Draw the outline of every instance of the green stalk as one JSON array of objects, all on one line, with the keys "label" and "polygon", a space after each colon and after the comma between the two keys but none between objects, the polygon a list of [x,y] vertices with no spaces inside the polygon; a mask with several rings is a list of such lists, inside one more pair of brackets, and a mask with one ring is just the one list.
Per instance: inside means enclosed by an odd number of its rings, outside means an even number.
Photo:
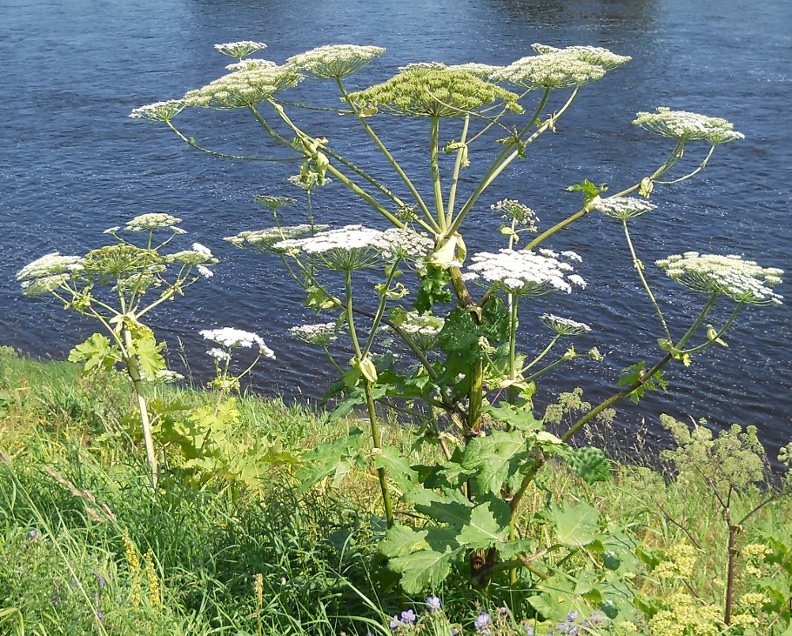
[{"label": "green stalk", "polygon": [[143,394],[142,380],[138,361],[133,353],[134,345],[131,332],[124,327],[123,333],[125,346],[125,361],[127,369],[133,384],[137,399],[140,412],[144,442],[148,461],[151,472],[152,487],[156,490],[158,481],[158,469],[156,457],[154,449],[152,429],[148,413],[146,400]]},{"label": "green stalk", "polygon": [[452,222],[460,171],[462,167],[463,159],[467,154],[467,149],[466,142],[469,126],[470,116],[466,115],[464,120],[462,132],[460,140],[461,147],[457,151],[457,155],[450,185],[445,219],[447,224]]},{"label": "green stalk", "polygon": [[166,123],[176,135],[192,148],[215,157],[226,158],[235,160],[250,161],[273,162],[284,162],[299,161],[299,157],[279,158],[269,158],[242,156],[218,152],[201,146],[195,142],[193,138],[186,136],[169,121]]},{"label": "green stalk", "polygon": [[430,160],[431,174],[434,192],[436,217],[441,230],[444,231],[447,226],[441,185],[438,156],[439,134],[439,126],[440,118],[434,115],[431,120],[429,149],[430,153]]},{"label": "green stalk", "polygon": [[368,355],[372,346],[386,307],[387,299],[387,292],[393,280],[397,273],[397,265],[400,259],[396,259],[394,263],[390,265],[387,279],[383,291],[373,322],[366,345],[362,353],[363,357]]},{"label": "green stalk", "polygon": [[[561,438],[566,443],[578,430],[604,410],[630,394],[636,389],[647,383],[654,375],[658,371],[673,359],[672,353],[668,353],[637,381],[602,402],[577,421]],[[674,347],[679,350],[694,334],[701,325],[717,300],[718,294],[714,293],[689,330]]]},{"label": "green stalk", "polygon": [[[537,246],[551,236],[589,213],[592,210],[586,206],[536,237],[527,245],[525,249],[530,250]],[[668,159],[648,178],[650,182],[654,183],[656,179],[672,168],[681,159],[684,149],[684,141],[679,141]],[[640,188],[642,181],[611,196],[613,197],[620,197],[628,195]]]},{"label": "green stalk", "polygon": [[528,370],[534,366],[545,357],[560,338],[560,334],[556,334],[551,341],[547,346],[532,362],[525,366],[522,370],[524,372]]},{"label": "green stalk", "polygon": [[[358,363],[362,363],[364,358],[355,329],[353,316],[354,312],[352,298],[351,271],[346,269],[345,274],[346,313],[350,334]],[[381,450],[381,436],[377,420],[375,405],[371,388],[371,382],[363,375],[365,394],[373,445],[375,449]],[[377,472],[381,490],[388,528],[393,527],[394,522],[391,499],[387,481],[387,476],[384,467],[379,467]]]},{"label": "green stalk", "polygon": [[386,159],[391,165],[407,187],[424,215],[428,219],[434,221],[428,207],[423,200],[420,194],[402,168],[376,134],[355,105],[349,98],[348,94],[340,79],[341,78],[337,78],[337,83],[344,99],[349,105],[355,113],[360,124]]},{"label": "green stalk", "polygon": [[[516,380],[517,371],[516,366],[516,335],[518,324],[518,303],[519,297],[509,293],[508,300],[510,316],[509,337],[509,378],[512,382]],[[508,403],[514,404],[516,399],[516,388],[512,383],[509,387]]]},{"label": "green stalk", "polygon": [[657,313],[666,336],[670,342],[671,338],[670,332],[661,310],[653,294],[643,273],[644,267],[642,263],[637,257],[629,232],[626,219],[622,219],[625,235],[633,260],[633,264],[644,287]]},{"label": "green stalk", "polygon": [[745,303],[739,302],[722,329],[716,333],[716,335],[701,345],[685,350],[680,350],[680,354],[693,354],[703,350],[715,343],[731,326],[737,317],[744,304]]}]

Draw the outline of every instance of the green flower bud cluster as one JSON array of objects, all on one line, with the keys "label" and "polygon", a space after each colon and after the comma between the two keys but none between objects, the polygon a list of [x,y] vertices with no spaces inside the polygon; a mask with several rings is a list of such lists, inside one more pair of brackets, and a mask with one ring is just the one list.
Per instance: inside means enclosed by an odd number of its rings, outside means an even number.
[{"label": "green flower bud cluster", "polygon": [[351,94],[350,98],[362,108],[377,108],[396,115],[430,117],[458,118],[468,113],[478,111],[499,101],[505,102],[508,108],[515,112],[522,112],[522,108],[517,103],[518,95],[480,78],[468,71],[450,67],[439,63],[409,65],[398,74],[385,82]]}]

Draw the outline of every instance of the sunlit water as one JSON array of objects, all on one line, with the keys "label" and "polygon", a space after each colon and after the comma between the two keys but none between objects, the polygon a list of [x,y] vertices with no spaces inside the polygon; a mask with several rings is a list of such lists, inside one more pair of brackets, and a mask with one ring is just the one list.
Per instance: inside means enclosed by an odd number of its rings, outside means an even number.
[{"label": "sunlit water", "polygon": [[[581,200],[564,188],[587,178],[617,190],[648,174],[670,149],[669,144],[630,125],[635,113],[662,105],[726,117],[747,139],[718,149],[704,176],[657,192],[658,210],[634,223],[633,235],[644,263],[685,250],[744,254],[766,265],[790,269],[789,185],[792,149],[788,106],[792,91],[792,5],[784,1],[700,0],[547,1],[431,0],[427,2],[334,0],[299,3],[283,0],[70,1],[2,0],[0,7],[0,219],[0,342],[34,355],[59,357],[91,331],[52,301],[23,299],[13,274],[25,264],[47,252],[78,253],[102,244],[102,230],[144,212],[167,211],[182,217],[190,238],[210,246],[222,260],[213,279],[201,283],[156,318],[158,333],[168,341],[174,367],[186,360],[198,381],[210,371],[198,329],[227,324],[260,332],[279,357],[261,366],[253,385],[261,393],[318,399],[333,373],[317,353],[291,340],[285,330],[308,317],[295,290],[274,261],[243,253],[222,242],[222,236],[270,224],[265,210],[251,200],[256,193],[299,195],[284,182],[296,166],[225,162],[190,151],[162,127],[128,119],[133,107],[180,95],[220,75],[223,62],[211,45],[243,38],[268,42],[267,58],[277,61],[317,45],[346,42],[386,46],[387,54],[351,84],[384,80],[400,65],[416,61],[508,63],[530,52],[531,43],[600,45],[633,57],[633,63],[590,85],[554,135],[549,135],[499,183],[467,228],[470,250],[498,247],[486,206],[502,197],[518,198],[538,211],[544,228],[565,217]],[[644,420],[655,430],[659,412],[706,418],[720,427],[732,422],[757,425],[772,449],[792,438],[792,376],[789,305],[773,309],[747,309],[728,338],[731,347],[697,357],[691,370],[670,370],[671,393],[620,406],[618,423],[628,439]],[[576,250],[585,258],[578,271],[591,283],[584,293],[546,298],[525,310],[522,319],[527,334],[538,333],[537,313],[551,311],[593,324],[596,332],[575,342],[579,351],[596,345],[608,357],[598,368],[588,364],[556,373],[542,388],[537,400],[545,403],[556,390],[582,385],[591,401],[610,395],[622,367],[657,356],[657,324],[635,277],[618,223],[592,215],[551,242],[551,247]],[[320,217],[336,224],[377,221],[335,183],[316,195]],[[649,267],[648,273],[678,331],[703,302]],[[210,117],[194,119],[195,133],[229,151],[258,150],[254,128],[200,126],[220,122]],[[401,120],[397,129],[375,121],[403,156],[426,138],[420,123]],[[365,165],[378,159],[355,147],[356,159]],[[338,122],[333,115],[320,133],[331,137]],[[526,335],[526,347],[541,347],[539,335]]]}]

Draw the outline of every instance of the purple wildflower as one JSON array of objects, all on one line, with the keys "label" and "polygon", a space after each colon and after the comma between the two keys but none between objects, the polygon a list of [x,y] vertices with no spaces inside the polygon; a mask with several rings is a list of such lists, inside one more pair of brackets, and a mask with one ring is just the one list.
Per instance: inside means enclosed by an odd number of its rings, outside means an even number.
[{"label": "purple wildflower", "polygon": [[565,620],[569,623],[574,623],[577,619],[580,613],[576,610],[574,610],[568,614]]},{"label": "purple wildflower", "polygon": [[417,618],[413,610],[409,609],[401,613],[401,620],[404,624],[411,625],[415,623]]},{"label": "purple wildflower", "polygon": [[482,612],[477,618],[474,623],[474,627],[475,627],[477,631],[482,632],[491,624],[491,618],[490,614],[486,612]]},{"label": "purple wildflower", "polygon": [[399,617],[394,615],[389,624],[391,630],[395,630],[400,624]]},{"label": "purple wildflower", "polygon": [[98,610],[97,612],[97,616],[99,619],[100,620],[104,620],[105,616],[105,614],[102,610]]},{"label": "purple wildflower", "polygon": [[41,537],[41,533],[39,529],[34,529],[30,531],[29,531],[27,536],[29,540],[33,541],[38,539]]},{"label": "purple wildflower", "polygon": [[526,636],[534,636],[534,631],[533,627],[529,624],[525,624],[524,626],[526,634]]},{"label": "purple wildflower", "polygon": [[426,600],[426,606],[429,611],[439,611],[441,608],[441,602],[439,598],[434,596],[429,596]]}]

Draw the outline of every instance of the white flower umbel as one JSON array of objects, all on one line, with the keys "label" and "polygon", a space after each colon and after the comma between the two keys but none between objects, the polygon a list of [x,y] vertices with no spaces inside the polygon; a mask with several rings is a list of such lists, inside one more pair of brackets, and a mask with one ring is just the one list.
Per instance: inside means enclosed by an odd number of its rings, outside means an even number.
[{"label": "white flower umbel", "polygon": [[229,361],[231,358],[231,354],[226,351],[222,349],[216,348],[212,348],[206,352],[209,356],[213,358],[219,362],[225,361]]},{"label": "white flower umbel", "polygon": [[472,262],[463,278],[487,286],[492,286],[497,290],[521,296],[537,296],[560,290],[570,294],[573,286],[584,287],[585,283],[581,277],[572,273],[574,268],[568,263],[559,259],[555,253],[549,250],[543,250],[541,254],[526,250],[520,251],[502,249],[498,253],[480,252],[471,257]]},{"label": "white flower umbel", "polygon": [[267,48],[266,44],[262,42],[250,41],[240,41],[228,43],[215,44],[213,49],[226,56],[240,59],[260,50]]},{"label": "white flower umbel", "polygon": [[68,256],[62,255],[58,252],[54,252],[41,257],[22,268],[16,275],[17,281],[26,281],[60,275],[68,275],[69,272],[77,271],[83,269],[84,258],[77,256]]},{"label": "white flower umbel", "polygon": [[163,228],[170,228],[175,230],[175,226],[183,220],[165,213],[149,213],[137,216],[126,224],[125,229],[129,231],[142,232],[147,232],[151,230]]},{"label": "white flower umbel", "polygon": [[294,337],[303,342],[314,345],[325,346],[336,341],[338,337],[338,332],[336,322],[325,322],[327,323],[309,324],[291,327],[289,331]]},{"label": "white flower umbel", "polygon": [[134,109],[129,116],[134,119],[146,119],[159,122],[168,122],[184,110],[187,104],[180,100],[170,100],[150,104]]},{"label": "white flower umbel", "polygon": [[547,327],[559,335],[570,336],[575,336],[587,334],[592,330],[589,325],[566,318],[547,313],[540,315],[541,322]]},{"label": "white flower umbel", "polygon": [[429,351],[433,349],[437,342],[437,337],[445,323],[443,318],[427,313],[421,313],[414,311],[409,312],[399,309],[394,310],[392,320],[395,325],[404,333],[408,335],[416,346],[423,351]]},{"label": "white flower umbel", "polygon": [[504,68],[505,67],[472,62],[474,63],[468,63],[450,66],[447,68],[454,70],[459,70],[467,72],[481,79],[486,81],[490,79],[494,73]]},{"label": "white flower umbel", "polygon": [[261,68],[268,67],[266,68],[277,67],[276,63],[268,60],[260,59],[245,59],[225,66],[226,70],[235,71],[248,69],[256,67]]},{"label": "white flower umbel", "polygon": [[575,87],[602,78],[606,72],[631,60],[630,56],[619,56],[607,50],[593,47],[572,47],[561,50],[536,44],[532,47],[540,54],[522,58],[492,75],[492,80],[506,82],[528,89],[554,89]]},{"label": "white flower umbel", "polygon": [[658,207],[642,199],[631,197],[613,197],[601,198],[597,196],[588,203],[588,209],[595,209],[608,216],[619,219],[625,219],[639,216]]},{"label": "white flower umbel", "polygon": [[185,265],[200,265],[215,264],[219,261],[209,253],[208,256],[205,252],[192,249],[194,250],[182,250],[165,256],[166,262],[181,263]]},{"label": "white flower umbel", "polygon": [[371,267],[381,258],[381,250],[380,243],[383,233],[377,230],[366,228],[361,225],[349,225],[342,228],[318,233],[314,236],[301,239],[286,240],[275,243],[272,247],[273,251],[294,252],[300,251],[318,258],[318,265],[330,270],[349,271]]},{"label": "white flower umbel", "polygon": [[376,243],[381,250],[383,258],[390,260],[398,258],[414,261],[427,256],[434,250],[434,240],[425,234],[416,232],[408,227],[403,228],[392,228],[383,232]]},{"label": "white flower umbel", "polygon": [[528,230],[532,232],[536,232],[539,219],[535,212],[527,206],[514,199],[503,199],[491,205],[491,209],[502,213],[501,218],[508,220],[514,220],[518,224],[524,226]]},{"label": "white flower umbel", "polygon": [[195,242],[192,246],[192,250],[201,254],[209,258],[213,258],[211,250],[205,246],[199,243]]},{"label": "white flower umbel", "polygon": [[209,268],[203,265],[199,264],[196,268],[199,274],[204,278],[211,278],[215,275]]},{"label": "white flower umbel", "polygon": [[206,339],[215,342],[229,349],[241,347],[257,347],[261,355],[272,359],[276,359],[274,353],[257,334],[230,327],[224,327],[219,329],[209,330],[203,330],[199,333]]},{"label": "white flower umbel", "polygon": [[324,230],[329,226],[325,225],[318,225],[302,224],[295,226],[282,226],[253,231],[244,231],[235,236],[225,237],[224,240],[238,247],[243,247],[247,244],[256,248],[263,252],[280,251],[284,250],[273,250],[272,246],[281,241],[292,239],[298,239],[309,236],[318,231]]},{"label": "white flower umbel", "polygon": [[743,134],[733,130],[733,124],[722,118],[707,116],[685,111],[675,111],[665,107],[657,107],[657,113],[639,112],[633,123],[655,134],[680,140],[704,140],[713,145],[729,142],[745,138]]},{"label": "white flower umbel", "polygon": [[281,90],[295,86],[304,78],[293,66],[279,66],[253,65],[230,73],[201,88],[187,92],[183,99],[185,105],[221,110],[250,107],[268,99]]},{"label": "white flower umbel", "polygon": [[55,275],[42,277],[40,278],[22,281],[21,287],[24,295],[30,297],[41,296],[54,291],[60,287],[65,286],[71,279],[70,274],[57,274]]},{"label": "white flower umbel", "polygon": [[344,44],[324,46],[287,58],[287,63],[318,78],[331,79],[339,79],[357,72],[384,53],[385,49],[381,47]]},{"label": "white flower umbel", "polygon": [[780,283],[783,270],[776,268],[763,268],[753,261],[743,260],[739,255],[723,255],[701,254],[694,252],[688,252],[682,255],[672,255],[665,259],[658,260],[656,264],[670,277],[691,290],[705,293],[725,295],[738,302],[760,305],[780,305],[783,297],[772,291],[771,287]]}]

